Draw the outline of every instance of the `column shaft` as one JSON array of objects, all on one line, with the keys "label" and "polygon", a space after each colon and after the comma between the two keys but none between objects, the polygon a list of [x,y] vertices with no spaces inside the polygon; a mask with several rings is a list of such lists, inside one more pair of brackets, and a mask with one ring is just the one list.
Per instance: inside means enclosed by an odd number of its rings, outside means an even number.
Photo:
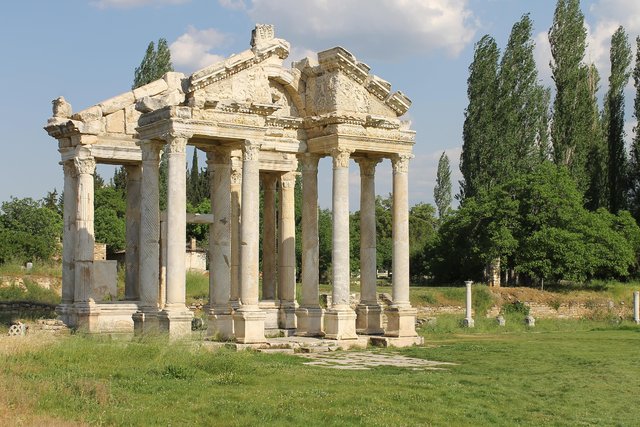
[{"label": "column shaft", "polygon": [[277,282],[276,265],[277,248],[276,239],[276,191],[277,177],[272,174],[264,174],[262,179],[263,185],[264,200],[263,211],[263,228],[262,251],[262,300],[276,300],[276,295]]},{"label": "column shaft", "polygon": [[350,151],[342,149],[333,151],[332,213],[333,217],[332,236],[333,243],[332,248],[332,276],[333,290],[332,294],[333,308],[340,309],[349,309],[350,281],[350,250],[349,227],[349,170],[348,166]]},{"label": "column shaft", "polygon": [[95,160],[92,158],[74,158],[74,164],[77,172],[76,215],[75,280],[74,299],[76,303],[88,302],[92,283],[92,267],[94,255],[94,245],[95,241],[94,232],[94,184]]},{"label": "column shaft", "polygon": [[245,143],[244,149],[242,187],[241,230],[242,247],[241,252],[241,287],[240,296],[242,305],[241,310],[250,309],[257,310],[258,304],[259,254],[259,155],[260,145],[255,143]]},{"label": "column shaft", "polygon": [[125,273],[125,300],[138,300],[140,297],[140,284],[139,269],[140,255],[139,251],[140,237],[141,209],[141,165],[125,165],[127,180],[126,234]]},{"label": "column shaft", "polygon": [[305,155],[302,160],[303,194],[302,219],[302,296],[301,306],[315,308],[319,307],[319,248],[318,225],[318,200],[317,177],[318,165],[319,157],[312,155]]},{"label": "column shaft", "polygon": [[76,195],[77,189],[77,176],[73,161],[68,161],[63,163],[64,177],[64,205],[63,220],[64,224],[63,233],[63,252],[62,256],[63,260],[62,281],[62,304],[72,304],[74,299],[75,268],[74,270],[75,254],[76,230],[76,222],[77,199]]},{"label": "column shaft", "polygon": [[241,229],[241,202],[242,172],[241,161],[237,158],[232,158],[231,161],[231,251],[231,279],[230,302],[231,306],[235,309],[239,308],[240,282],[240,269],[241,237],[240,233]]},{"label": "column shaft", "polygon": [[393,247],[392,260],[393,273],[392,280],[392,298],[394,306],[409,306],[409,281],[410,277],[409,266],[409,241],[408,204],[408,163],[411,156],[407,155],[399,155],[392,160],[393,164],[393,191],[392,224]]},{"label": "column shaft", "polygon": [[375,165],[380,160],[364,159],[359,159],[361,182],[360,207],[360,271],[361,293],[361,302],[368,304],[377,304],[376,288],[377,270],[376,231],[375,178]]},{"label": "column shaft", "polygon": [[185,301],[185,258],[186,220],[186,138],[178,137],[173,139],[167,144],[168,170],[167,219],[167,307],[176,306],[180,308],[184,307]]},{"label": "column shaft", "polygon": [[278,253],[279,257],[278,270],[278,296],[280,303],[279,324],[282,329],[296,329],[296,318],[295,314],[296,304],[296,268],[295,245],[295,192],[296,172],[288,172],[281,176],[280,183],[280,202],[279,249]]}]

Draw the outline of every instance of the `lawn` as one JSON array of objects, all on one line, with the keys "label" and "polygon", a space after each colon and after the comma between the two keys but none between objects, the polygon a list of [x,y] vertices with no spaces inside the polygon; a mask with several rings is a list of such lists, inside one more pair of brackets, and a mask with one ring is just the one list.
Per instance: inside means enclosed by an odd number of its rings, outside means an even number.
[{"label": "lawn", "polygon": [[421,329],[427,346],[392,351],[419,358],[457,363],[441,371],[418,371],[384,366],[367,371],[344,371],[303,365],[306,360],[295,356],[220,349],[212,352],[201,347],[198,342],[169,343],[151,338],[127,342],[79,335],[47,340],[26,338],[21,341],[0,339],[0,396],[0,425],[85,423],[105,425],[405,425],[638,425],[640,410],[634,397],[640,387],[640,326],[586,321],[540,321],[534,330],[513,321],[511,328],[501,329],[483,321],[476,330],[461,330],[455,318],[441,317],[436,324]]}]

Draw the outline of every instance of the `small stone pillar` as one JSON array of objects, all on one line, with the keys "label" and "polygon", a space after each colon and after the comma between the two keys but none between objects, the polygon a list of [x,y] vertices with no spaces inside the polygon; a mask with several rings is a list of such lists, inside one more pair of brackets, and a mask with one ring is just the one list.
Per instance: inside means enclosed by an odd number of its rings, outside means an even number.
[{"label": "small stone pillar", "polygon": [[241,212],[242,160],[236,156],[232,156],[231,159],[231,220],[231,279],[230,302],[231,307],[235,310],[239,308],[240,304],[240,275],[241,231]]},{"label": "small stone pillar", "polygon": [[280,209],[279,242],[278,253],[279,257],[278,268],[278,298],[280,302],[279,314],[278,319],[279,327],[283,329],[296,329],[296,318],[295,314],[296,306],[296,265],[295,242],[295,196],[294,191],[296,179],[296,172],[289,172],[282,175],[280,179]]},{"label": "small stone pillar", "polygon": [[417,310],[410,305],[409,294],[410,277],[409,264],[409,227],[408,216],[409,212],[408,199],[408,171],[409,161],[413,156],[409,154],[400,154],[392,157],[393,175],[392,237],[393,241],[392,268],[393,272],[392,281],[392,304],[387,310],[387,329],[384,335],[392,337],[417,337],[415,326]]},{"label": "small stone pillar", "polygon": [[473,328],[475,325],[474,320],[472,316],[472,281],[465,281],[466,291],[466,303],[465,318],[463,321],[463,325],[466,327]]},{"label": "small stone pillar", "polygon": [[76,222],[77,186],[77,175],[73,160],[70,160],[63,163],[64,177],[64,196],[63,227],[62,280],[62,297],[61,302],[56,309],[62,320],[67,326],[75,327],[75,320],[70,312],[74,301],[75,286],[75,262]]},{"label": "small stone pillar", "polygon": [[640,324],[640,291],[635,291],[633,295],[634,295],[633,301],[634,305],[634,321],[636,324]]},{"label": "small stone pillar", "polygon": [[375,183],[375,168],[380,159],[373,158],[359,158],[355,160],[360,166],[361,189],[360,198],[360,281],[361,293],[360,302],[356,308],[357,319],[356,328],[358,333],[370,335],[383,334],[382,321],[382,309],[377,300],[376,286],[377,282],[377,259],[376,236],[376,206]]},{"label": "small stone pillar", "polygon": [[506,321],[503,315],[500,314],[500,315],[496,317],[497,324],[500,326],[504,326],[506,325]]},{"label": "small stone pillar", "polygon": [[222,149],[207,152],[207,164],[209,173],[211,210],[214,220],[209,229],[209,244],[210,260],[208,322],[207,335],[223,339],[229,339],[234,337],[232,311],[230,304],[231,272],[229,262],[231,251],[231,227],[230,162],[229,151]]},{"label": "small stone pillar", "polygon": [[140,301],[138,311],[133,315],[134,331],[138,334],[151,331],[157,331],[158,325],[157,317],[158,313],[160,259],[160,244],[159,179],[159,167],[161,144],[153,141],[141,141],[142,163],[141,189],[140,200],[140,232],[139,255],[139,295]]},{"label": "small stone pillar", "polygon": [[167,261],[166,304],[164,308],[159,314],[159,321],[160,329],[169,333],[171,337],[188,336],[191,332],[191,321],[194,315],[185,306],[186,291],[185,260],[186,212],[186,151],[187,137],[180,135],[172,135],[167,143],[168,171],[167,218]]},{"label": "small stone pillar", "polygon": [[301,306],[296,310],[297,324],[296,336],[323,336],[322,319],[323,311],[319,304],[319,248],[318,225],[318,202],[317,177],[319,156],[307,153],[301,156],[302,170],[302,190],[303,194],[302,211],[302,279]]},{"label": "small stone pillar", "polygon": [[264,330],[265,314],[258,306],[259,294],[258,282],[259,278],[259,155],[261,144],[251,141],[245,141],[243,145],[242,199],[241,216],[241,236],[242,246],[241,250],[240,293],[241,306],[233,315],[236,340],[241,343],[260,343],[265,342]]},{"label": "small stone pillar", "polygon": [[125,299],[129,301],[137,301],[140,297],[140,285],[139,268],[140,256],[139,252],[140,238],[141,204],[141,178],[142,170],[140,165],[125,165],[126,175],[127,196],[126,215],[126,242],[125,263],[126,267],[125,276]]},{"label": "small stone pillar", "polygon": [[276,233],[277,229],[276,222],[276,198],[277,176],[266,172],[262,177],[264,199],[263,206],[263,227],[262,250],[262,301],[274,301],[276,298],[277,280],[276,268],[277,252]]},{"label": "small stone pillar", "polygon": [[527,315],[524,319],[525,325],[529,327],[535,327],[535,319],[533,316],[529,315]]},{"label": "small stone pillar", "polygon": [[331,150],[333,161],[332,206],[333,225],[332,244],[332,304],[325,314],[325,328],[326,338],[339,340],[348,339],[356,339],[356,314],[349,306],[350,290],[350,253],[349,230],[349,163],[350,155],[353,150],[339,147]]}]

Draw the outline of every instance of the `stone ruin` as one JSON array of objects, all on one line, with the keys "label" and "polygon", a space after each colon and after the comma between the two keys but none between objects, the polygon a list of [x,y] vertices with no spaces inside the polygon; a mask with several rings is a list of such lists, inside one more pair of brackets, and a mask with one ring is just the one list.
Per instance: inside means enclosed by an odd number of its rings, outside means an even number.
[{"label": "stone ruin", "polygon": [[[169,71],[160,79],[75,113],[63,97],[53,100],[53,116],[44,128],[58,143],[64,173],[63,300],[56,310],[66,325],[92,332],[132,332],[163,331],[174,337],[190,334],[192,314],[185,305],[185,148],[189,144],[206,153],[210,179],[213,222],[210,228],[210,298],[206,307],[209,336],[249,344],[265,342],[265,329],[276,327],[303,336],[349,341],[364,335],[386,336],[392,345],[410,345],[421,341],[415,330],[416,311],[409,303],[408,167],[416,134],[399,118],[408,111],[411,101],[399,91],[392,92],[390,83],[370,73],[370,68],[339,46],[284,67],[290,48],[289,42],[275,37],[273,25],[257,25],[252,33],[251,48],[189,75]],[[100,280],[117,280],[101,272],[100,260],[94,260],[93,174],[97,163],[123,165],[127,171],[126,258],[125,301],[96,302],[90,295]],[[389,158],[393,167],[393,250],[392,305],[384,311],[388,321],[384,329],[376,291],[376,236],[374,176],[377,163]],[[333,231],[332,254],[332,304],[325,310],[319,305],[318,236],[318,161],[329,156],[333,163],[332,198]],[[355,311],[350,307],[349,206],[349,162],[352,158],[361,168],[361,299]],[[303,186],[301,300],[296,301],[294,186],[300,165]],[[160,244],[159,161],[163,149],[168,161],[168,199],[165,248]],[[263,242],[259,248],[259,188],[264,189]],[[259,252],[263,254],[262,291],[259,295]],[[166,289],[160,277],[166,264]],[[276,216],[276,197],[280,213]]]}]

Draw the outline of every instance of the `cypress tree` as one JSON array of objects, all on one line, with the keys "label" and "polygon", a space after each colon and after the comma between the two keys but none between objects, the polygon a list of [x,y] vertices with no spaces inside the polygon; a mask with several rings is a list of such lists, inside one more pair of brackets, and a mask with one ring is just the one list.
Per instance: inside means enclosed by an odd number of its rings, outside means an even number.
[{"label": "cypress tree", "polygon": [[139,67],[136,68],[134,74],[134,82],[132,88],[134,89],[147,84],[161,78],[166,72],[173,71],[173,67],[171,61],[170,51],[166,39],[160,38],[156,49],[153,41],[149,43],[144,57]]},{"label": "cypress tree", "polygon": [[616,213],[620,210],[626,208],[626,179],[627,161],[624,143],[624,89],[630,77],[629,68],[631,61],[631,50],[624,27],[620,26],[612,36],[610,52],[611,72],[609,79],[609,89],[606,99],[608,110],[607,140],[608,144],[608,174],[609,208],[612,213]]},{"label": "cypress tree", "polygon": [[485,35],[476,43],[473,61],[469,68],[470,75],[467,81],[468,85],[467,92],[469,103],[465,111],[465,119],[463,127],[463,144],[460,165],[463,179],[460,183],[460,199],[473,196],[495,184],[500,171],[496,163],[495,142],[497,133],[495,120],[496,114],[497,81],[499,50],[494,39],[490,35]]},{"label": "cypress tree", "polygon": [[630,209],[635,217],[636,221],[640,222],[640,35],[636,39],[636,51],[635,66],[633,70],[633,77],[636,93],[634,101],[634,111],[633,115],[636,120],[636,125],[633,130],[634,133],[632,142],[629,177],[630,189]]},{"label": "cypress tree", "polygon": [[442,219],[449,211],[451,207],[452,197],[451,177],[450,164],[448,157],[444,151],[439,160],[436,180],[436,184],[434,188],[434,198],[438,211],[438,216]]}]

